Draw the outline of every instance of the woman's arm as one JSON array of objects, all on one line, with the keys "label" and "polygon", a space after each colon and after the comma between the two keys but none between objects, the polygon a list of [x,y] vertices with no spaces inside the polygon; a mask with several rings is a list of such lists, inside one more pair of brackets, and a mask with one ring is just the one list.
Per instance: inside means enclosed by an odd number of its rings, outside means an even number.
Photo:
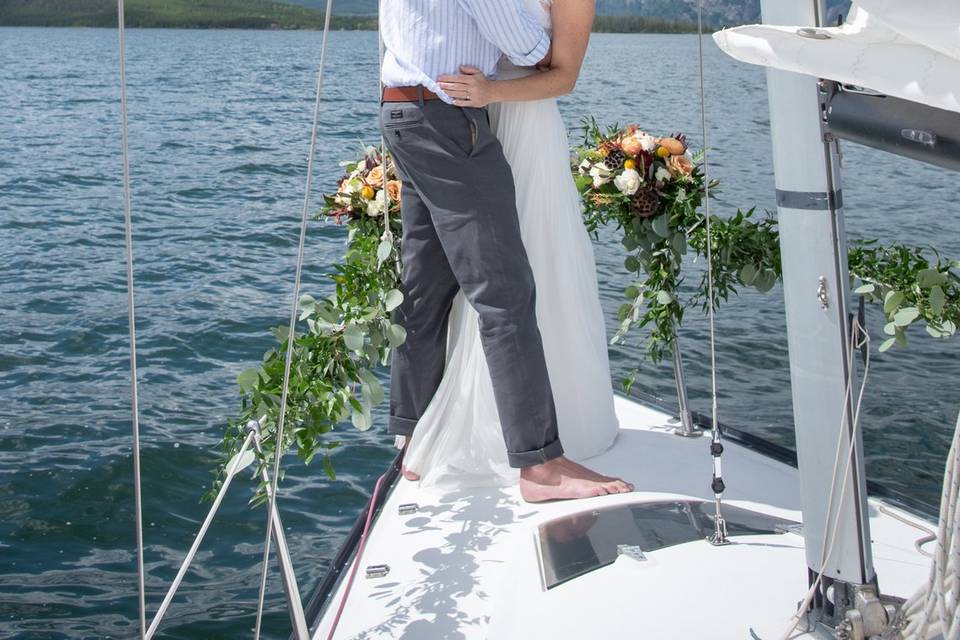
[{"label": "woman's arm", "polygon": [[462,75],[441,76],[438,80],[439,86],[454,99],[457,106],[466,107],[482,107],[494,102],[539,100],[569,93],[574,89],[586,51],[595,15],[595,0],[554,0],[551,10],[554,30],[552,49],[552,60],[547,70],[522,78],[506,80],[489,80],[474,67],[461,67]]}]

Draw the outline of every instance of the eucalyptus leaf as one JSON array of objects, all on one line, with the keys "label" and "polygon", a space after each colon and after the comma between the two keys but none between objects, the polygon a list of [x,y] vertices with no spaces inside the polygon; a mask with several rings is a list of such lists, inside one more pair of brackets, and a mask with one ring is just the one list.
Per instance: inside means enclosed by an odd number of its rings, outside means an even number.
[{"label": "eucalyptus leaf", "polygon": [[899,327],[904,327],[909,325],[920,316],[919,310],[915,307],[906,307],[897,312],[894,317],[894,323]]},{"label": "eucalyptus leaf", "polygon": [[405,329],[400,324],[391,324],[387,332],[388,341],[391,347],[395,348],[401,345],[405,342],[407,333]]},{"label": "eucalyptus leaf", "polygon": [[656,299],[659,304],[664,305],[668,305],[674,301],[673,295],[667,291],[663,290],[657,292]]},{"label": "eucalyptus leaf", "polygon": [[886,335],[892,336],[896,335],[896,325],[894,322],[890,322],[885,325],[883,330]]},{"label": "eucalyptus leaf", "polygon": [[384,304],[387,312],[391,312],[402,304],[404,297],[401,291],[397,289],[392,289],[384,296]]},{"label": "eucalyptus leaf", "polygon": [[382,240],[378,246],[377,253],[378,266],[383,264],[390,256],[393,250],[393,245],[391,241],[387,240]]},{"label": "eucalyptus leaf", "polygon": [[884,302],[884,313],[890,314],[897,310],[905,298],[904,294],[896,290],[892,290],[886,294]]},{"label": "eucalyptus leaf", "polygon": [[652,223],[652,229],[658,236],[665,239],[669,237],[670,233],[669,224],[669,215],[665,214],[661,214],[653,218]]},{"label": "eucalyptus leaf", "polygon": [[890,349],[896,342],[896,338],[889,338],[882,343],[879,348],[879,353],[883,353]]},{"label": "eucalyptus leaf", "polygon": [[360,431],[365,431],[370,429],[373,423],[369,408],[365,408],[361,411],[354,410],[351,415],[352,424]]},{"label": "eucalyptus leaf", "polygon": [[753,285],[759,273],[758,270],[754,264],[748,263],[742,267],[739,273],[739,277],[742,282],[747,285]]},{"label": "eucalyptus leaf", "polygon": [[343,334],[344,341],[347,348],[353,351],[357,351],[362,349],[364,345],[364,332],[360,327],[352,323],[351,325],[347,326]]},{"label": "eucalyptus leaf", "polygon": [[876,289],[875,285],[867,283],[869,284],[864,284],[859,287],[855,289],[855,293],[860,294],[866,294],[873,293]]},{"label": "eucalyptus leaf", "polygon": [[946,302],[946,296],[940,285],[935,285],[930,289],[929,296],[929,304],[932,312],[937,315],[943,314]]}]

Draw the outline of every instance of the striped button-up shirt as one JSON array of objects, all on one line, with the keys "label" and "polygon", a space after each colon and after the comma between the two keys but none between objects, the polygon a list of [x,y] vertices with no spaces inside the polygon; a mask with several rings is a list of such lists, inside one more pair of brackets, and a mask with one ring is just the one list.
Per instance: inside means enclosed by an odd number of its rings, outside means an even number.
[{"label": "striped button-up shirt", "polygon": [[440,75],[458,73],[461,65],[477,66],[485,75],[493,75],[500,59],[504,54],[517,66],[533,66],[546,57],[551,40],[542,25],[522,7],[522,0],[381,0],[380,15],[381,29],[385,47],[382,75],[383,84],[389,87],[422,85],[434,92],[447,102],[453,102],[435,82]]}]

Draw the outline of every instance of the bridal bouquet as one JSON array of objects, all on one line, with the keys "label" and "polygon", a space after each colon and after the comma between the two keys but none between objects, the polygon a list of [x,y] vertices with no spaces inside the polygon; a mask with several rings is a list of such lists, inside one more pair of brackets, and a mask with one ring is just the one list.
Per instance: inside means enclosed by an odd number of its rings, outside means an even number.
[{"label": "bridal bouquet", "polygon": [[[674,350],[677,330],[687,304],[678,300],[683,258],[689,246],[699,253],[705,246],[700,209],[705,193],[705,180],[698,165],[700,158],[692,154],[683,135],[656,136],[642,130],[639,126],[612,127],[603,132],[593,120],[586,122],[584,143],[575,150],[572,168],[576,184],[582,198],[585,224],[594,234],[600,226],[613,225],[622,233],[622,243],[627,252],[624,266],[634,279],[625,290],[626,301],[618,310],[619,329],[611,342],[618,343],[635,327],[649,327],[649,337],[646,344],[647,354],[656,363]],[[635,372],[624,382],[628,388]]]},{"label": "bridal bouquet", "polygon": [[[338,182],[338,191],[333,195],[325,195],[321,214],[334,218],[339,224],[345,219],[357,219],[365,216],[376,218],[383,215],[387,199],[384,193],[384,166],[381,149],[371,146],[365,148],[359,160],[340,163],[345,168],[345,173]],[[401,184],[393,164],[388,157],[386,190],[389,197],[391,216],[399,213],[401,193]]]},{"label": "bridal bouquet", "polygon": [[[696,166],[697,160],[690,152],[685,137],[681,134],[659,137],[646,133],[635,124],[624,128],[614,127],[603,133],[593,121],[587,124],[584,145],[577,149],[576,182],[586,209],[588,227],[614,220],[626,225],[634,218],[646,219],[668,214],[690,194],[703,191],[703,177]],[[662,228],[665,219],[657,226]]]}]

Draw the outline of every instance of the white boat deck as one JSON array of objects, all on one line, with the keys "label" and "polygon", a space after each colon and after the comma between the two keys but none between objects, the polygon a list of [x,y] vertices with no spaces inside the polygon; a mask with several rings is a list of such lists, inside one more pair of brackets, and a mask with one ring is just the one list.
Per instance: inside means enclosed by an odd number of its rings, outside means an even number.
[{"label": "white boat deck", "polygon": [[[797,532],[734,537],[731,545],[716,548],[705,541],[689,542],[648,552],[646,562],[626,557],[545,591],[537,546],[537,525],[557,517],[616,504],[660,501],[679,497],[712,500],[709,438],[687,439],[673,435],[670,416],[623,398],[616,399],[622,429],[614,448],[589,462],[601,472],[623,476],[636,485],[636,493],[577,501],[532,505],[522,502],[517,489],[483,489],[447,495],[423,489],[401,478],[371,532],[361,566],[334,638],[341,639],[394,638],[400,639],[641,638],[780,639],[808,586],[803,540]],[[796,469],[728,442],[723,458],[726,503],[800,522],[799,479]],[[930,561],[913,548],[921,532],[879,512],[877,500],[870,499],[874,560],[883,593],[907,598],[927,577]],[[313,637],[324,640],[346,585],[342,579]],[[390,565],[388,576],[365,579],[364,567],[375,564]],[[414,515],[399,515],[398,506],[414,502],[420,507]],[[891,506],[914,522],[931,525]]]}]

